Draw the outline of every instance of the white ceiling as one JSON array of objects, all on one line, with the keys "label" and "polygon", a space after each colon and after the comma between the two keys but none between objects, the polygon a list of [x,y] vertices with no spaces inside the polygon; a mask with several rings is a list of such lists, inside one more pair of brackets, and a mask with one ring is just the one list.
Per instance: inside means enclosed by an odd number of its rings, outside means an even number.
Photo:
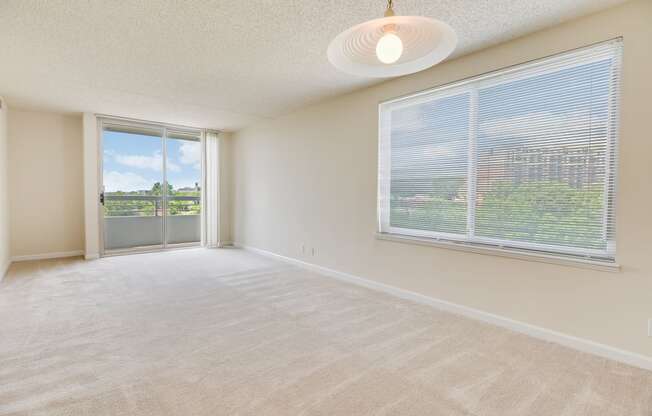
[{"label": "white ceiling", "polygon": [[[196,126],[234,130],[261,119],[276,116],[310,102],[382,81],[365,79],[337,72],[327,61],[326,52],[329,41],[339,32],[357,23],[382,16],[386,2],[382,0],[188,0],[183,1],[145,0],[1,0],[0,5],[0,93],[15,107],[70,112],[88,111]],[[458,32],[459,44],[454,57],[623,2],[616,0],[395,0],[395,9],[398,14],[435,17],[447,22]]]}]

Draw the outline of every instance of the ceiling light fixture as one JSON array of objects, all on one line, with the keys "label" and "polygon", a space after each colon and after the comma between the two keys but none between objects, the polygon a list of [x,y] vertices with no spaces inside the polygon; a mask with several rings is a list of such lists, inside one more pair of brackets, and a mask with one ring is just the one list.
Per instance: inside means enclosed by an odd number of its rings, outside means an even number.
[{"label": "ceiling light fixture", "polygon": [[457,38],[452,28],[445,23],[435,19],[418,16],[396,16],[393,9],[393,0],[389,0],[385,17],[368,21],[348,29],[336,36],[328,47],[328,59],[337,68],[347,73],[367,77],[390,77],[404,75],[420,71],[441,62],[455,49]]}]

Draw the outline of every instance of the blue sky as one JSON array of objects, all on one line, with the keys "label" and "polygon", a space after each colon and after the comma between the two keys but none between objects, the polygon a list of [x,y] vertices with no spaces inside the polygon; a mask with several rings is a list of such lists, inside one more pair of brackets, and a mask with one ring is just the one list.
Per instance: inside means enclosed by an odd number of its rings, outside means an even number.
[{"label": "blue sky", "polygon": [[[105,131],[103,136],[104,154],[103,165],[104,184],[106,192],[148,190],[157,182],[162,182],[163,178],[162,165],[162,139],[159,137],[111,131]],[[201,174],[201,148],[199,142],[186,140],[168,139],[167,143],[168,149],[167,172],[168,182],[176,189],[184,187],[194,187],[196,182],[200,182]]]}]

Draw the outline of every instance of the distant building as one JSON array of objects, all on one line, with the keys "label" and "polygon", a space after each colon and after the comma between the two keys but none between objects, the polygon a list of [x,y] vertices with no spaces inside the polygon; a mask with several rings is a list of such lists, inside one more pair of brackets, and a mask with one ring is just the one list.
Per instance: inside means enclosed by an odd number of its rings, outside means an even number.
[{"label": "distant building", "polygon": [[179,188],[178,191],[185,192],[197,192],[201,191],[201,187],[200,187],[198,182],[195,182],[195,186],[193,187],[187,187]]},{"label": "distant building", "polygon": [[599,181],[599,177],[604,174],[604,165],[605,151],[604,147],[562,148],[539,147],[541,148],[524,147],[515,149],[496,150],[492,149],[482,152],[478,155],[479,159],[477,178],[477,185],[479,190],[485,189],[493,182],[499,180],[509,180],[515,185],[528,182],[549,181],[556,181],[565,183],[574,188],[581,188]]}]

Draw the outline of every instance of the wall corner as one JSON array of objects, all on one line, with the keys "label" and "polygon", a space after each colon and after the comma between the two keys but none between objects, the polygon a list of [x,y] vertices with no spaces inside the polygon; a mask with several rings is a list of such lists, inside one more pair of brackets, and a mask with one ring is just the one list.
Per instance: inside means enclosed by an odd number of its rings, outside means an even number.
[{"label": "wall corner", "polygon": [[83,113],[83,140],[84,204],[85,258],[90,259],[98,258],[100,253],[100,229],[98,199],[100,194],[99,175],[99,170],[100,144],[97,117],[91,113]]}]

